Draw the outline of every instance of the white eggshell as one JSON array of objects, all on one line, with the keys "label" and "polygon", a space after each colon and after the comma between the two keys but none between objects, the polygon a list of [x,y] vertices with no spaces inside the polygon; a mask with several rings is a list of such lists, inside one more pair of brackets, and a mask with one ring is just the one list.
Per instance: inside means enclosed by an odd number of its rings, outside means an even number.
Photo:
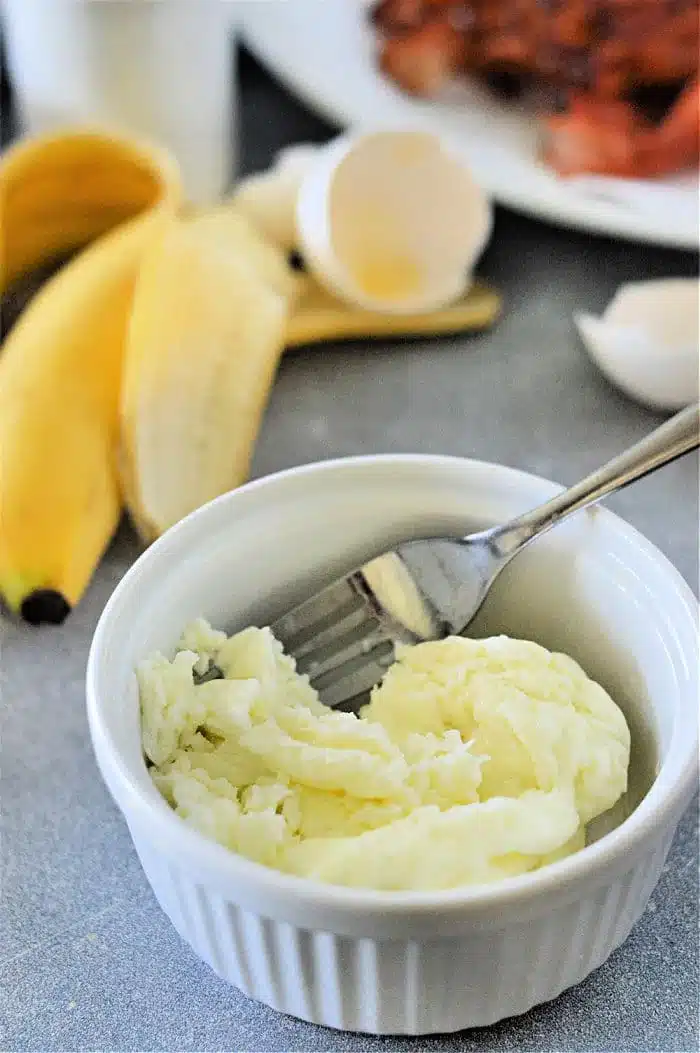
[{"label": "white eggshell", "polygon": [[409,313],[435,310],[457,299],[471,283],[473,268],[489,239],[492,228],[492,207],[486,195],[475,181],[464,158],[440,137],[426,131],[398,129],[355,134],[338,139],[323,149],[302,180],[297,205],[297,226],[301,251],[319,282],[335,295],[360,308],[385,312]]},{"label": "white eggshell", "polygon": [[700,306],[700,283],[695,279],[666,279],[622,285],[601,317],[579,312],[574,319],[582,340],[594,361],[608,378],[633,399],[659,410],[676,410],[697,400],[700,386],[699,316]]},{"label": "white eggshell", "polygon": [[304,143],[296,143],[282,149],[277,153],[273,170],[282,171],[300,176],[305,175],[313,162],[317,159],[322,147],[316,144]]}]

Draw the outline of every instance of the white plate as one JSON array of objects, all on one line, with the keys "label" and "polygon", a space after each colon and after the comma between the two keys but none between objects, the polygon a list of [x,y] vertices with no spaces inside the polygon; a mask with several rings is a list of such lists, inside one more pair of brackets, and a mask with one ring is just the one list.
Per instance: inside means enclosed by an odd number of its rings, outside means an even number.
[{"label": "white plate", "polygon": [[662,181],[648,182],[591,178],[564,181],[556,176],[537,161],[538,125],[532,115],[515,105],[502,103],[474,84],[454,85],[440,101],[421,101],[405,96],[377,71],[374,58],[375,40],[359,0],[250,0],[240,5],[243,38],[253,51],[296,96],[321,115],[344,126],[410,125],[431,128],[449,136],[464,148],[477,178],[496,200],[517,210],[561,225],[669,247],[698,250],[699,240],[698,173],[689,173]]}]

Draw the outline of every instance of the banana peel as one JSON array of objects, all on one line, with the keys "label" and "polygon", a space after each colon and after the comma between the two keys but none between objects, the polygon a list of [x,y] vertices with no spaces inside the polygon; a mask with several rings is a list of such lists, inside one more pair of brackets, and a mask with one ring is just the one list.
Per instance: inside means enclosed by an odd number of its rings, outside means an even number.
[{"label": "banana peel", "polygon": [[108,134],[98,130],[80,129],[20,141],[3,153],[0,163],[0,293],[25,274],[71,253],[124,222],[170,198],[181,200],[179,170],[173,158],[165,151],[149,144]]},{"label": "banana peel", "polygon": [[334,297],[320,286],[314,279],[308,278],[287,326],[286,347],[290,349],[336,341],[403,337],[434,336],[452,333],[483,330],[493,324],[501,313],[502,303],[500,295],[484,282],[476,281],[460,299],[444,308],[423,314],[405,315],[376,313],[349,306]]},{"label": "banana peel", "polygon": [[[173,163],[110,137],[76,135],[27,143],[9,152],[0,165],[0,189],[3,194],[2,231],[6,241],[0,282],[5,283],[118,223],[117,229],[102,236],[65,266],[41,288],[8,335],[0,354],[0,592],[9,608],[33,623],[60,622],[79,600],[119,521],[122,505],[115,462],[120,384],[127,326],[141,255],[161,222],[179,206],[180,190]],[[89,184],[91,171],[103,189],[77,185],[79,171]],[[93,151],[97,154],[95,167],[88,164]],[[124,197],[119,204],[120,178]],[[121,222],[130,213],[137,218]]]}]

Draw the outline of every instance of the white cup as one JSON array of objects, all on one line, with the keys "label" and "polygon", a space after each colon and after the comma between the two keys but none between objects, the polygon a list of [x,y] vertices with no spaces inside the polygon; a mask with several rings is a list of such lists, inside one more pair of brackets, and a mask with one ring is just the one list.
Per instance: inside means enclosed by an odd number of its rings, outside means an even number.
[{"label": "white cup", "polygon": [[193,202],[204,203],[218,199],[234,175],[235,109],[235,55],[233,29],[237,0],[1,0],[9,68],[23,132],[37,134],[80,123],[98,124],[147,137],[170,149],[181,165],[186,193]]}]

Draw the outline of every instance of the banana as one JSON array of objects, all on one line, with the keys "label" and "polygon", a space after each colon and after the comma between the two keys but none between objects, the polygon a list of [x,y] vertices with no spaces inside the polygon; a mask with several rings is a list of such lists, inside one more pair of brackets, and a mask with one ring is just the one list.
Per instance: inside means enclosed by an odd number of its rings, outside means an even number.
[{"label": "banana", "polygon": [[94,130],[75,130],[20,141],[3,154],[0,163],[0,294],[19,277],[43,264],[65,256],[121,223],[170,197],[180,198],[178,166],[167,152],[147,144]]},{"label": "banana", "polygon": [[296,203],[303,178],[313,165],[320,148],[314,144],[301,143],[286,148],[278,153],[271,167],[266,171],[248,176],[239,182],[229,200],[234,209],[247,217],[266,239],[288,251],[297,250]]},{"label": "banana", "polygon": [[226,206],[187,218],[173,218],[145,254],[134,299],[127,350],[121,408],[120,468],[127,506],[141,536],[149,542],[194,509],[245,480],[264,409],[283,347],[333,338],[394,333],[429,333],[486,326],[498,314],[499,297],[484,286],[475,286],[470,295],[452,308],[414,318],[388,318],[346,307],[320,289],[313,280],[294,275],[280,246],[273,246],[245,216]]},{"label": "banana", "polygon": [[[8,335],[0,354],[0,591],[8,606],[31,623],[60,622],[80,598],[118,522],[122,506],[115,461],[120,385],[127,324],[139,265],[144,248],[160,226],[179,206],[180,192],[174,163],[154,160],[155,155],[105,136],[73,136],[17,147],[0,166],[0,186],[8,196],[3,211],[3,231],[7,236],[1,281],[5,283],[45,260],[60,254],[132,214],[144,212],[86,248],[42,287]],[[72,186],[81,171],[87,184],[94,177],[100,187]],[[95,165],[88,163],[92,147],[96,150]],[[52,174],[59,177],[60,188],[52,183]]]},{"label": "banana", "polygon": [[285,342],[288,349],[331,341],[402,336],[436,336],[442,334],[484,329],[495,322],[501,312],[501,298],[497,292],[481,281],[475,281],[466,294],[453,304],[435,311],[414,315],[381,314],[350,306],[335,298],[318,285],[314,279],[310,278],[305,281],[302,292],[288,323]]},{"label": "banana", "polygon": [[283,347],[289,309],[297,293],[298,281],[281,250],[265,242],[248,220],[226,207],[191,218],[173,219],[145,254],[132,311],[122,396],[120,466],[128,508],[141,535],[149,542],[196,507],[245,481],[259,426]]},{"label": "banana", "polygon": [[[0,595],[29,622],[60,622],[80,598],[118,523],[124,499],[141,534],[148,542],[195,508],[246,479],[260,422],[281,353],[287,347],[356,337],[437,333],[486,327],[499,314],[498,294],[478,283],[461,301],[441,311],[413,317],[375,315],[341,304],[309,278],[292,272],[280,234],[282,210],[269,204],[278,187],[252,185],[235,201],[209,211],[183,213],[178,167],[166,153],[98,132],[73,132],[19,144],[0,159],[0,293],[24,273],[94,241],[42,288],[8,336],[0,355]],[[303,156],[291,162],[282,191],[288,198],[299,175],[294,166]]]}]

